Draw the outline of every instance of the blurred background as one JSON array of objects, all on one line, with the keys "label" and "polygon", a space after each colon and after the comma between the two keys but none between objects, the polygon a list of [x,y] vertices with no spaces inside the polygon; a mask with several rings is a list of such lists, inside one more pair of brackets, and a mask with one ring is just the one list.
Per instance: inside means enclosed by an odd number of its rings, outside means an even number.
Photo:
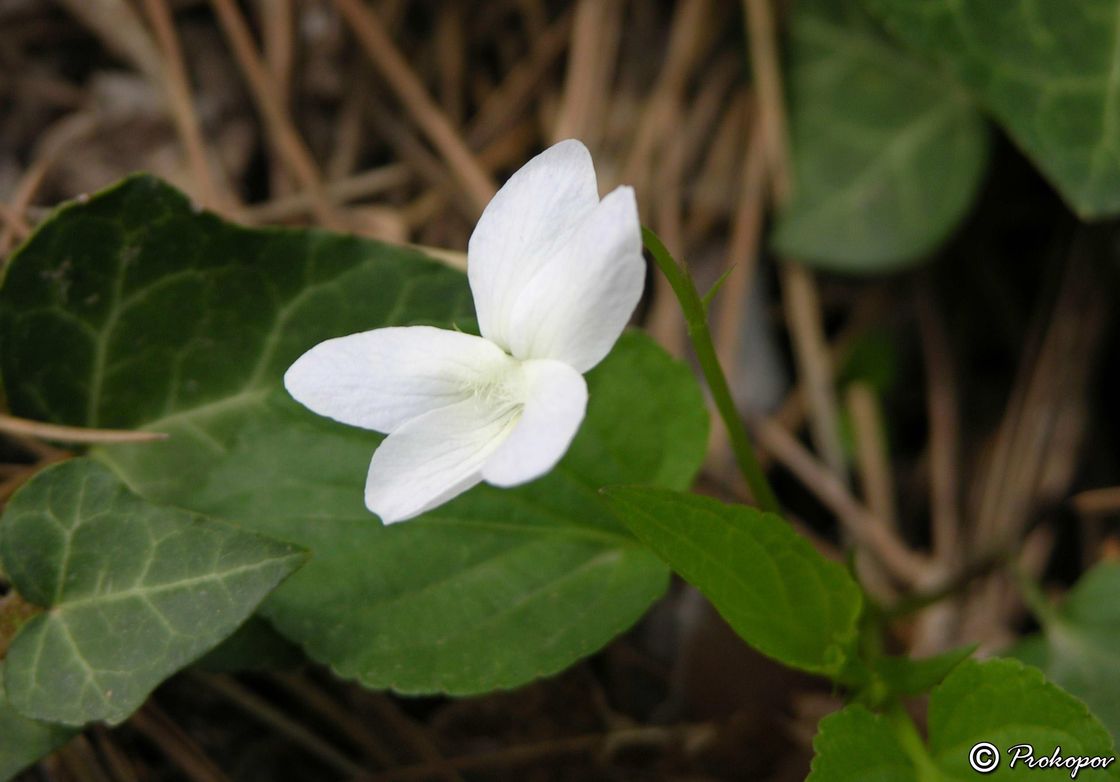
[{"label": "blurred background", "polygon": [[[801,529],[832,557],[848,556],[882,603],[931,602],[895,625],[895,650],[924,655],[975,642],[983,655],[1004,652],[1038,629],[1010,578],[970,552],[997,549],[1058,595],[1091,565],[1119,557],[1120,346],[1114,321],[1118,244],[1109,214],[1120,194],[1105,172],[1084,193],[1015,112],[1031,100],[1003,105],[922,44],[905,14],[872,15],[850,2],[558,0],[0,0],[0,258],[9,255],[53,207],[141,169],[160,175],[228,219],[251,225],[310,225],[420,246],[460,269],[473,224],[499,184],[530,157],[557,140],[577,136],[591,149],[604,193],[622,182],[635,186],[642,216],[706,289],[726,274],[711,311],[719,351],[779,492]],[[817,721],[841,704],[825,683],[787,671],[747,650],[695,592],[679,584],[642,623],[602,652],[560,676],[513,692],[462,700],[397,698],[341,682],[288,648],[278,651],[279,673],[192,670],[168,683],[119,730],[91,729],[24,776],[26,780],[130,782],[134,780],[793,780],[805,778]],[[671,353],[688,359],[684,325],[669,289],[652,274],[638,319]],[[0,496],[6,497],[57,451],[25,438],[8,438],[0,471]],[[721,437],[715,433],[699,490],[727,500],[749,501]],[[853,530],[878,529],[881,546],[853,545]],[[1080,148],[1056,141],[1072,160]]]}]

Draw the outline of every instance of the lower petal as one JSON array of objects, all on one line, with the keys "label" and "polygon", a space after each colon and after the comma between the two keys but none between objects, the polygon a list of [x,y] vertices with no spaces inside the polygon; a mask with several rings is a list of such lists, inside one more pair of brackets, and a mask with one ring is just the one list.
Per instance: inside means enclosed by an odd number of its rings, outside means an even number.
[{"label": "lower petal", "polygon": [[584,417],[588,396],[586,382],[581,374],[566,363],[552,360],[533,360],[522,363],[525,400],[520,417],[513,429],[482,467],[482,477],[489,483],[503,487],[518,485],[537,478],[551,470],[566,452]]},{"label": "lower petal", "polygon": [[365,495],[366,506],[387,524],[412,518],[449,500],[481,482],[483,465],[508,435],[516,418],[518,408],[509,404],[495,404],[479,398],[472,398],[428,412],[407,422],[387,437],[374,454],[368,473]]}]

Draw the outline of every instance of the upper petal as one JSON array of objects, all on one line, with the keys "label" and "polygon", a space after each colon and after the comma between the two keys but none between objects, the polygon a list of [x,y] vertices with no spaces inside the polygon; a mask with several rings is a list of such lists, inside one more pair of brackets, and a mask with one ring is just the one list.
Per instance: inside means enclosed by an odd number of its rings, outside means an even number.
[{"label": "upper petal", "polygon": [[407,421],[430,411],[458,403],[470,397],[478,387],[512,370],[517,364],[492,342],[476,336],[425,326],[383,328],[328,340],[307,351],[289,368],[284,377],[285,387],[295,399],[315,412],[347,424],[384,432],[392,432]]},{"label": "upper petal", "polygon": [[365,493],[366,506],[388,524],[411,518],[444,503],[480,482],[483,465],[505,439],[517,418],[518,406],[488,395],[477,395],[457,403],[428,412],[406,423],[387,437],[374,454],[369,469]]},{"label": "upper petal", "polygon": [[525,483],[546,473],[554,467],[567,450],[585,415],[588,394],[585,380],[577,370],[560,361],[538,360],[524,362],[521,367],[525,397],[520,416],[512,430],[482,467],[482,477],[489,483],[504,487]]},{"label": "upper petal", "polygon": [[517,359],[558,359],[584,372],[596,365],[611,349],[629,320],[642,294],[646,269],[642,254],[641,230],[633,188],[619,187],[604,198],[548,261],[542,264],[520,292],[509,317],[510,351]]},{"label": "upper petal", "polygon": [[559,142],[530,160],[507,181],[484,210],[468,243],[468,274],[482,335],[508,349],[515,325],[511,323],[511,313],[523,290],[536,275],[542,265],[551,260],[599,203],[596,176],[589,152],[581,142],[573,139]]}]

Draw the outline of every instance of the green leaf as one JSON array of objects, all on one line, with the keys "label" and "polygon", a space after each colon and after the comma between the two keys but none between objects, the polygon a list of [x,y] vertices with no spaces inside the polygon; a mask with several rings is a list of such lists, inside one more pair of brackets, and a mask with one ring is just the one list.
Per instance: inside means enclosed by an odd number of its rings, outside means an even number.
[{"label": "green leaf", "polygon": [[779,517],[747,506],[724,504],[709,498],[673,491],[632,487],[614,487],[603,491],[621,520],[686,580],[698,587],[742,638],[762,652],[786,664],[812,672],[836,676],[852,653],[861,606],[860,591],[844,567],[826,559]]},{"label": "green leaf", "polygon": [[76,726],[100,719],[115,724],[128,717],[161,681],[208,651],[236,629],[276,585],[302,563],[305,555],[293,547],[184,511],[154,505],[130,493],[108,469],[87,459],[76,459],[48,468],[36,476],[11,499],[0,526],[0,554],[17,592],[29,601],[46,609],[21,626],[5,657],[5,688],[12,705],[28,717]]},{"label": "green leaf", "polygon": [[1081,0],[1075,3],[1022,0],[925,0],[864,0],[865,5],[911,46],[947,67],[995,117],[1019,146],[1029,155],[1076,212],[1087,219],[1120,214],[1120,2],[1116,0]]},{"label": "green leaf", "polygon": [[924,694],[943,681],[952,670],[976,650],[975,644],[957,648],[928,658],[915,658],[907,656],[875,656],[851,659],[846,667],[837,678],[854,691],[852,701],[873,709],[878,709],[903,697],[911,697]]},{"label": "green leaf", "polygon": [[[852,705],[822,720],[814,745],[816,752],[808,782],[936,782],[940,780],[968,781],[980,776],[969,764],[970,751],[980,742],[990,743],[999,751],[998,766],[985,779],[1027,778],[1042,780],[1070,780],[1071,768],[1027,768],[1022,757],[1011,767],[1015,745],[1031,744],[1034,758],[1050,757],[1058,746],[1062,757],[1113,757],[1116,751],[1107,732],[1080,701],[1049,682],[1035,669],[1011,660],[965,661],[958,665],[932,694],[928,715],[929,747],[923,746],[907,719],[874,715],[861,705]],[[1107,769],[1080,769],[1080,779],[1117,780],[1120,776],[1113,762]]]},{"label": "green leaf", "polygon": [[[1036,757],[1050,755],[1060,746],[1062,756],[1112,756],[1116,754],[1112,739],[1106,730],[1081,701],[1046,680],[1041,671],[1012,660],[995,659],[983,662],[966,661],[959,665],[933,693],[929,708],[930,750],[935,761],[948,777],[955,779],[975,779],[975,773],[968,765],[969,751],[978,742],[985,741],[995,745],[1002,753],[1000,767],[990,778],[1012,777],[1023,771],[1022,761],[1014,768],[1009,768],[1009,748],[1022,744],[1032,744]],[[1066,769],[1031,769],[1030,779],[1070,779],[1070,771]],[[1120,775],[1114,762],[1107,770],[1092,770],[1091,779],[1120,779]],[[1088,771],[1082,771],[1083,778],[1090,778]]]},{"label": "green leaf", "polygon": [[894,657],[884,657],[875,662],[875,671],[891,693],[912,696],[921,694],[938,684],[958,665],[975,651],[977,645],[967,645],[928,658]]},{"label": "green leaf", "polygon": [[1115,738],[1120,738],[1120,563],[1105,563],[1097,566],[1084,575],[1070,592],[1060,607],[1039,617],[1043,627],[1042,637],[1029,639],[1011,652],[1013,656],[1042,668],[1050,679],[1083,700],[1109,729]]},{"label": "green leaf", "polygon": [[630,626],[665,589],[668,570],[615,521],[596,493],[604,483],[650,483],[684,489],[698,470],[706,448],[707,412],[691,372],[640,334],[626,334],[609,357],[589,375],[588,415],[566,457],[550,475],[513,491],[481,486],[417,520],[384,528],[363,506],[363,482],[379,436],[316,416],[294,402],[281,387],[282,372],[304,351],[327,338],[384,326],[422,322],[464,327],[473,316],[466,277],[408,250],[318,231],[248,230],[193,211],[181,195],[152,179],[133,179],[49,220],[12,259],[0,299],[0,360],[15,413],[69,423],[147,428],[172,434],[164,443],[97,448],[94,453],[144,496],[243,524],[310,549],[314,558],[268,600],[261,610],[280,632],[344,676],[405,691],[467,693],[517,685],[568,666]]},{"label": "green leaf", "polygon": [[[264,612],[281,632],[300,643],[311,656],[372,687],[390,687],[400,691],[470,693],[517,685],[564,668],[603,645],[635,621],[666,588],[665,566],[618,527],[596,493],[605,482],[639,480],[685,484],[701,458],[705,416],[694,382],[684,367],[669,360],[644,337],[628,334],[604,364],[589,374],[589,414],[564,461],[548,476],[514,491],[482,486],[412,522],[383,527],[362,507],[362,483],[376,437],[308,414],[280,392],[225,459],[213,464],[205,486],[180,485],[168,501],[192,502],[210,512],[253,520],[261,529],[311,548],[315,557],[265,604]],[[138,450],[136,463],[115,457],[126,474],[159,479]],[[635,397],[633,388],[659,389]]]},{"label": "green leaf", "polygon": [[778,250],[820,267],[851,272],[881,272],[923,259],[952,232],[972,203],[987,162],[987,130],[968,96],[943,76],[896,47],[879,33],[853,0],[805,0],[796,4],[791,23],[789,86],[790,138],[795,180],[792,201],[779,217],[773,241]]},{"label": "green leaf", "polygon": [[[3,687],[0,687],[0,780],[11,780],[21,771],[68,741],[78,731],[68,727],[32,720],[22,715],[10,704],[5,696]],[[3,677],[3,666],[0,664],[0,683]]]},{"label": "green leaf", "polygon": [[712,303],[717,295],[732,272],[734,271],[735,265],[733,264],[722,273],[703,296],[701,302],[704,312],[708,313]]},{"label": "green leaf", "polygon": [[807,782],[905,782],[918,779],[915,763],[903,748],[886,717],[871,712],[861,705],[851,705],[824,718],[820,723],[813,745],[815,754]]}]

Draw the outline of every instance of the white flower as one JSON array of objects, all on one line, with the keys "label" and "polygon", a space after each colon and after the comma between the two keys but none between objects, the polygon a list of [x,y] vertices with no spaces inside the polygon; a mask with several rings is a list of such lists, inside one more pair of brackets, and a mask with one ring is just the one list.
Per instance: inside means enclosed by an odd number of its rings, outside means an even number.
[{"label": "white flower", "polygon": [[566,140],[539,154],[510,178],[485,209],[468,243],[468,274],[482,337],[424,326],[384,328],[328,340],[309,350],[288,369],[284,381],[289,394],[313,411],[350,425],[389,433],[371,459],[365,491],[366,506],[387,524],[411,518],[444,503],[482,481],[508,488],[548,473],[566,451],[584,417],[588,395],[583,375],[605,357],[622,332],[641,295],[645,274],[637,209],[632,188],[619,187],[600,201],[591,155],[580,141]]}]

